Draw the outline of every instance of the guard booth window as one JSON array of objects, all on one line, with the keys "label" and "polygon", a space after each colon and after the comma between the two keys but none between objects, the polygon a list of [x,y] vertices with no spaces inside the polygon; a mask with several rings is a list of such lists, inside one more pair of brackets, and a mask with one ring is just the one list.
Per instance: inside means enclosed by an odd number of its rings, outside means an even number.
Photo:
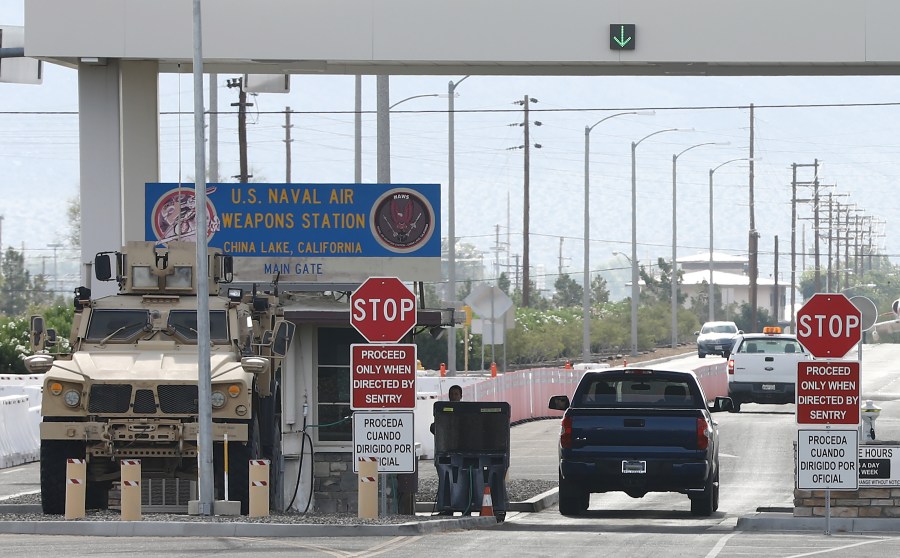
[{"label": "guard booth window", "polygon": [[316,429],[319,442],[352,442],[352,424],[350,420],[340,421],[345,417],[350,416],[350,345],[354,343],[364,343],[365,339],[353,328],[317,328],[317,364],[316,372],[317,410],[315,421],[320,427]]}]

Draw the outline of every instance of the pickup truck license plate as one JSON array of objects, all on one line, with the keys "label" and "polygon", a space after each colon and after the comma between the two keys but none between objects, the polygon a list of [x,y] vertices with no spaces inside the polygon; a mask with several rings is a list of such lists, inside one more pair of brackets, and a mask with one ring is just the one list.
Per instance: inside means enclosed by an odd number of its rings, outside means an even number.
[{"label": "pickup truck license plate", "polygon": [[634,461],[622,460],[622,473],[627,474],[642,474],[646,473],[646,461]]},{"label": "pickup truck license plate", "polygon": [[761,387],[763,391],[775,391],[776,387],[775,384],[762,384]]}]

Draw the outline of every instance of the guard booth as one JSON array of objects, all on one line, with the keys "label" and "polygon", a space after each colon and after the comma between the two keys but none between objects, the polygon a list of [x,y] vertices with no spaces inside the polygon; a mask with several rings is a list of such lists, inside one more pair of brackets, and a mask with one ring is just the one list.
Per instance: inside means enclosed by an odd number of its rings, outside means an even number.
[{"label": "guard booth", "polygon": [[438,476],[436,507],[438,512],[480,512],[486,487],[490,487],[491,497],[495,514],[501,521],[505,516],[508,505],[505,482],[510,456],[510,405],[506,402],[459,402],[439,401],[434,403],[435,464]]}]

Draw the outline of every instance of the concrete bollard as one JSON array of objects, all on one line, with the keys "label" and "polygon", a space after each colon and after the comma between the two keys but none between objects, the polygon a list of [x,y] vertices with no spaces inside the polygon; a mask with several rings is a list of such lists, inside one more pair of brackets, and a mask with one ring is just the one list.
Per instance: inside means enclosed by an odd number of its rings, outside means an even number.
[{"label": "concrete bollard", "polygon": [[86,474],[86,459],[67,459],[66,474],[66,489],[65,512],[65,520],[76,519],[85,517]]},{"label": "concrete bollard", "polygon": [[270,460],[250,460],[249,467],[249,496],[248,517],[265,517],[269,515],[269,484]]},{"label": "concrete bollard", "polygon": [[126,521],[140,521],[142,517],[141,471],[141,460],[123,459],[120,463],[121,489],[121,520]]},{"label": "concrete bollard", "polygon": [[378,518],[378,471],[376,457],[360,457],[358,461],[358,518],[374,519]]}]

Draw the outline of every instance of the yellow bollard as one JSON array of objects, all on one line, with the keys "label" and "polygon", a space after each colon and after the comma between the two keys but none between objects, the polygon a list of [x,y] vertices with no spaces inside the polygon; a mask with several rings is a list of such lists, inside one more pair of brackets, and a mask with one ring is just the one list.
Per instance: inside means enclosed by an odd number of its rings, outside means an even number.
[{"label": "yellow bollard", "polygon": [[265,517],[269,515],[269,482],[270,460],[250,460],[249,467],[249,496],[248,517]]},{"label": "yellow bollard", "polygon": [[65,512],[65,520],[76,519],[85,517],[86,471],[86,459],[67,459],[66,474],[66,489]]},{"label": "yellow bollard", "polygon": [[374,519],[378,518],[378,471],[376,457],[360,457],[358,463],[358,518]]},{"label": "yellow bollard", "polygon": [[121,520],[126,521],[140,521],[142,517],[141,468],[141,460],[123,459],[120,463],[121,489]]}]

